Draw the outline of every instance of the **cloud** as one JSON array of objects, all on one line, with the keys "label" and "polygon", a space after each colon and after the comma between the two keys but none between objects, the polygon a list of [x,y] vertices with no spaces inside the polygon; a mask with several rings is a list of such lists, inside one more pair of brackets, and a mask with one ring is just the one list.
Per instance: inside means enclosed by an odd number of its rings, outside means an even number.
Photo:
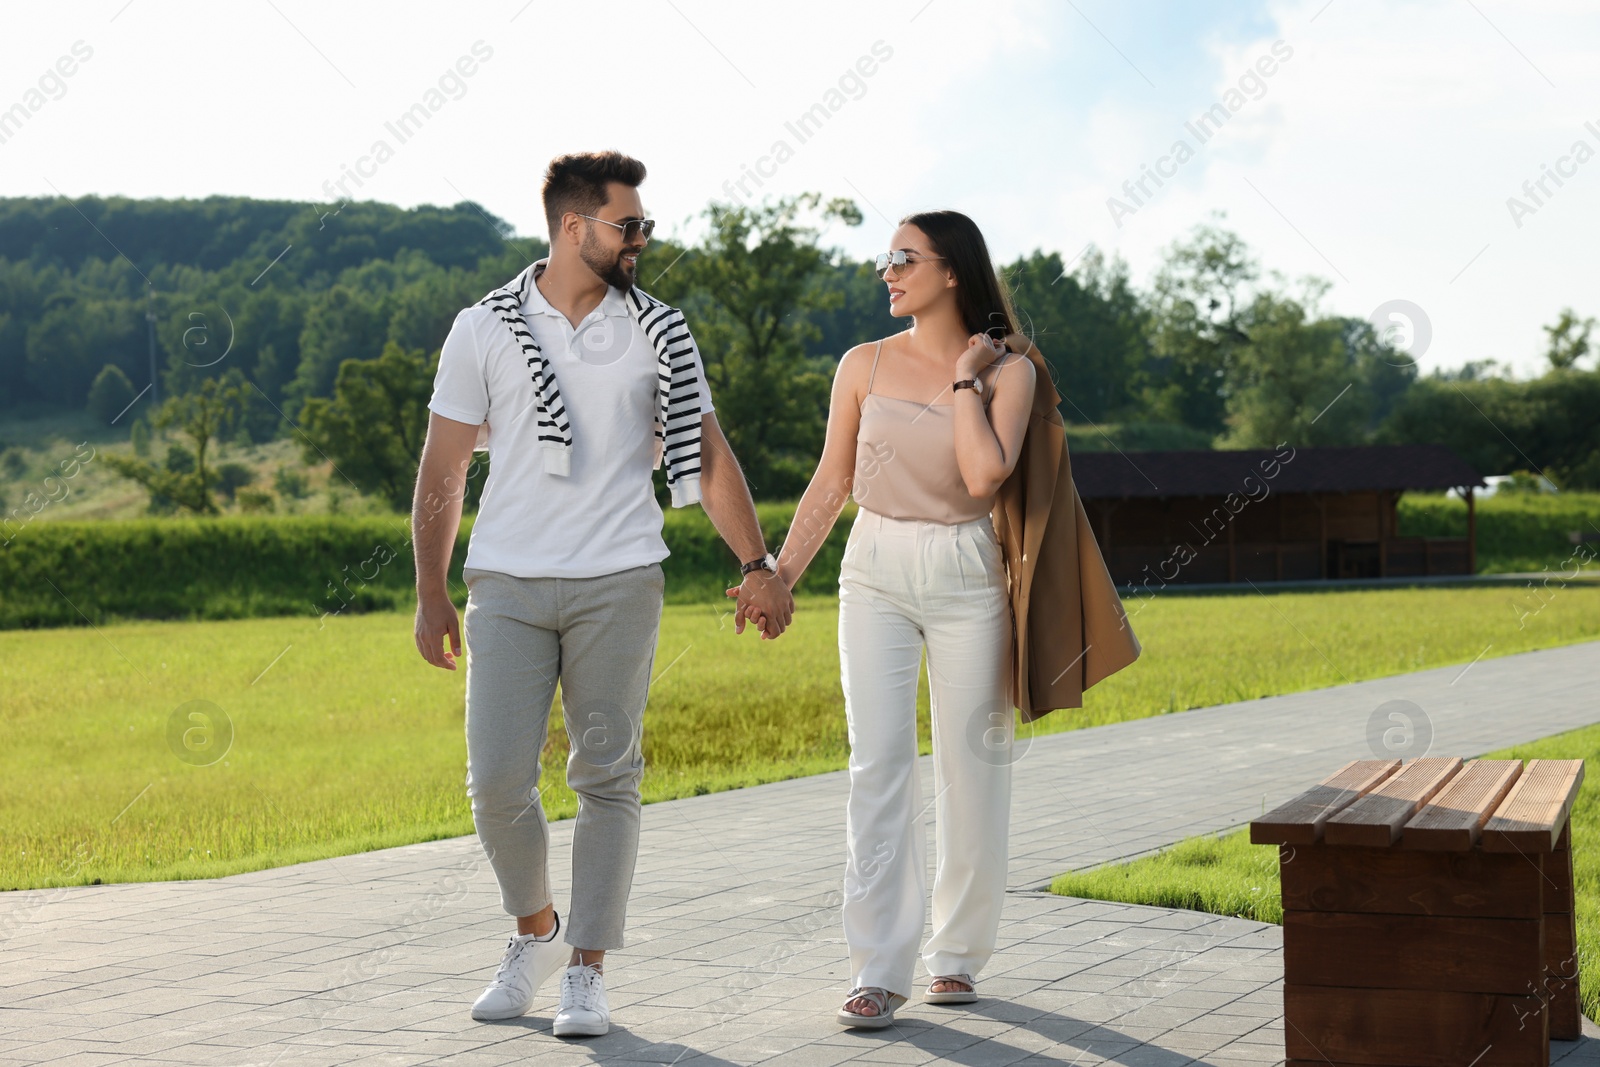
[{"label": "cloud", "polygon": [[[1568,2],[1521,6],[1479,3],[1487,21],[1467,5],[1437,0],[1379,6],[1313,1],[1273,5],[1271,33],[1217,47],[1212,92],[1219,92],[1278,36],[1296,49],[1258,105],[1245,108],[1164,193],[1117,234],[1104,225],[1097,232],[1146,273],[1155,267],[1160,247],[1219,207],[1271,269],[1320,275],[1335,282],[1324,306],[1362,318],[1387,299],[1409,299],[1429,313],[1435,338],[1423,369],[1488,357],[1512,361],[1524,374],[1541,370],[1541,323],[1553,321],[1562,305],[1594,301],[1581,233],[1594,234],[1600,219],[1600,166],[1581,169],[1520,232],[1511,222],[1504,201],[1586,133],[1584,101],[1600,100],[1600,79],[1578,45],[1600,31],[1600,14]],[[1108,98],[1096,106],[1092,165],[1058,200],[1062,209],[1081,216],[1148,157],[1162,132],[1147,109]]]}]

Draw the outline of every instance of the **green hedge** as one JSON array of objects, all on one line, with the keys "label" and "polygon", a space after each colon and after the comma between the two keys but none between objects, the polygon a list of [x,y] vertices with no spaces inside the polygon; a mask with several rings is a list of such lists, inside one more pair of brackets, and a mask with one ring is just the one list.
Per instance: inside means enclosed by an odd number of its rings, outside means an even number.
[{"label": "green hedge", "polygon": [[[1582,554],[1569,562],[1576,549],[1568,534],[1577,530],[1600,538],[1600,492],[1570,491],[1557,494],[1503,492],[1475,501],[1478,572],[1483,573],[1534,570],[1569,571],[1586,560]],[[1467,522],[1465,501],[1438,494],[1406,493],[1398,503],[1400,533],[1405,536],[1465,536]],[[1600,554],[1600,544],[1592,542],[1583,547],[1591,555]]]},{"label": "green hedge", "polygon": [[[212,519],[147,519],[113,522],[34,522],[18,530],[0,554],[0,629],[84,625],[131,619],[213,619],[405,609],[414,607],[414,573],[407,516],[231,516]],[[1569,492],[1557,495],[1504,494],[1478,502],[1479,571],[1568,568],[1573,549],[1567,532],[1600,528],[1600,493]],[[737,563],[701,508],[667,509],[663,534],[672,555],[665,562],[668,602],[724,602],[723,590],[737,578]],[[1460,536],[1465,528],[1465,503],[1440,496],[1406,494],[1399,505],[1402,535]],[[800,593],[834,593],[842,552],[856,508],[850,503],[800,585]],[[776,550],[793,519],[793,502],[757,506],[767,544]],[[466,517],[452,559],[453,595],[464,601],[460,572],[472,524]]]},{"label": "green hedge", "polygon": [[[145,519],[115,522],[35,522],[20,530],[0,552],[0,629],[100,624],[128,619],[214,619],[408,609],[415,605],[415,579],[408,516],[233,516],[207,519]],[[672,556],[664,562],[669,603],[724,601],[724,589],[738,580],[737,563],[701,508],[668,509],[663,533]],[[799,592],[835,592],[842,550],[855,509],[849,504],[801,583]],[[791,522],[794,503],[760,505],[757,512],[768,544],[775,551]],[[452,593],[459,605],[465,599],[460,579],[473,517],[464,518],[451,563]]]}]

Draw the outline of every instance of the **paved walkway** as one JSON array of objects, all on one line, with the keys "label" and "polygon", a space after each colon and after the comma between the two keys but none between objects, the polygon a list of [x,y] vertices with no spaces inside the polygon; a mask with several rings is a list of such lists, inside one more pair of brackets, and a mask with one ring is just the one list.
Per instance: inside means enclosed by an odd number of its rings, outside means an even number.
[{"label": "paved walkway", "polygon": [[1127,604],[1146,596],[1178,596],[1217,592],[1236,594],[1253,587],[1261,592],[1322,592],[1358,589],[1388,589],[1414,587],[1509,586],[1533,587],[1540,590],[1552,590],[1572,585],[1584,586],[1600,584],[1600,573],[1584,572],[1581,564],[1571,574],[1561,570],[1396,577],[1336,579],[1332,578],[1246,582],[1189,582],[1142,585],[1138,583],[1121,583],[1116,588]]},{"label": "paved walkway", "polygon": [[[474,1023],[466,1008],[491,974],[510,928],[475,837],[452,839],[201,882],[119,885],[8,893],[0,903],[0,1009],[0,1064],[146,1062],[228,1065],[601,1063],[760,1064],[826,1067],[845,1062],[900,1064],[1271,1064],[1282,1060],[1281,939],[1278,927],[1188,912],[1059,898],[1039,891],[1054,873],[1147,852],[1192,834],[1240,825],[1346,760],[1373,756],[1368,723],[1385,701],[1412,701],[1411,718],[1432,728],[1431,754],[1471,755],[1591,722],[1600,643],[1589,643],[1307,693],[1235,704],[1034,739],[1017,763],[1009,894],[997,958],[980,980],[985,1000],[972,1008],[907,1005],[893,1028],[873,1035],[840,1030],[830,1020],[848,980],[838,916],[846,778],[833,774],[648,806],[627,945],[608,960],[615,1027],[605,1038],[568,1044],[550,1036],[550,1000],[512,1023]],[[570,821],[552,825],[558,907],[565,904]],[[1558,1063],[1600,1065],[1600,1040],[1553,1045]]]}]

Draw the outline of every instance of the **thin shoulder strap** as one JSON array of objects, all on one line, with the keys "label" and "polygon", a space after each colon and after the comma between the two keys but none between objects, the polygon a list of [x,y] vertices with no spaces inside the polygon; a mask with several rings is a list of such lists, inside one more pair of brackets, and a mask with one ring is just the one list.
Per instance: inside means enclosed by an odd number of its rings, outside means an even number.
[{"label": "thin shoulder strap", "polygon": [[872,385],[879,356],[881,353],[882,339],[879,339],[876,345],[874,359],[869,375],[869,379],[867,393],[871,394]]},{"label": "thin shoulder strap", "polygon": [[1023,354],[1007,352],[1007,356],[1015,356],[1015,360],[1002,357],[1002,359],[990,367],[994,372],[989,385],[983,392],[982,399],[985,409],[989,406],[995,394],[995,384],[1006,366],[1011,365],[1016,360],[1027,359]]}]

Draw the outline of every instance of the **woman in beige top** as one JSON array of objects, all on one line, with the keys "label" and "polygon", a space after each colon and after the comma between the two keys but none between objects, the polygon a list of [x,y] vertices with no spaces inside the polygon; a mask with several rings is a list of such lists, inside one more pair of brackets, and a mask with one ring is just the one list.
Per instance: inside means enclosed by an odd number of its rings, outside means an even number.
[{"label": "woman in beige top", "polygon": [[[824,451],[778,557],[779,575],[792,589],[819,549],[851,495],[859,505],[841,568],[839,623],[841,670],[851,749],[843,919],[852,965],[851,988],[837,1018],[851,1027],[884,1027],[908,998],[926,910],[923,814],[933,806],[938,824],[932,936],[921,955],[931,980],[923,999],[939,1004],[976,1001],[975,977],[994,950],[1005,885],[1013,711],[1008,666],[1012,631],[1004,557],[990,517],[997,492],[1016,464],[1032,403],[1035,368],[1002,343],[1014,330],[1014,315],[977,226],[960,212],[936,211],[906,216],[892,235],[890,252],[877,256],[892,315],[913,320],[909,330],[845,352],[835,374]],[[924,650],[930,687],[935,796],[924,806],[917,777],[917,681]]]}]

